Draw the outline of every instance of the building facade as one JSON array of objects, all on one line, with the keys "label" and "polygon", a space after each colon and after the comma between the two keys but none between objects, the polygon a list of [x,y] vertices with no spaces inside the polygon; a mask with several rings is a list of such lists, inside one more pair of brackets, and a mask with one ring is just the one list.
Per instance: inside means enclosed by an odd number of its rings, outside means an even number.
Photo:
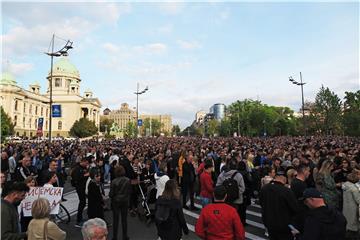
[{"label": "building facade", "polygon": [[103,111],[103,115],[102,118],[106,118],[112,120],[113,120],[116,125],[117,130],[118,134],[115,134],[119,137],[123,137],[124,134],[123,134],[126,128],[130,122],[135,124],[136,120],[136,111],[130,109],[128,104],[126,103],[122,103],[120,109],[115,110],[111,110],[107,108]]},{"label": "building facade", "polygon": [[225,108],[226,110],[225,104],[219,103],[215,104],[210,108],[210,113],[213,114],[215,119],[220,121],[221,120],[224,118],[225,118]]},{"label": "building facade", "polygon": [[[83,96],[80,95],[80,83],[81,81],[79,72],[67,57],[63,57],[53,65],[52,90],[52,97],[53,101],[52,108],[52,136],[58,136],[67,137],[71,128],[75,121],[83,117],[93,121],[99,128],[100,120],[100,113],[101,103],[97,98],[93,97],[93,93],[89,90],[85,91]],[[26,90],[17,85],[15,78],[9,73],[3,73],[0,80],[1,105],[15,124],[15,134],[19,136],[33,137],[37,136],[38,121],[43,120],[43,136],[48,136],[50,108],[50,72],[47,78],[48,82],[47,87],[47,92],[41,95],[39,83],[35,83],[29,86],[29,90]]]},{"label": "building facade", "polygon": [[161,129],[160,129],[162,133],[168,132],[167,133],[171,134],[172,130],[172,119],[171,115],[155,115],[143,114],[139,116],[139,119],[142,119],[143,121],[146,119],[155,120],[159,121],[161,125]]}]

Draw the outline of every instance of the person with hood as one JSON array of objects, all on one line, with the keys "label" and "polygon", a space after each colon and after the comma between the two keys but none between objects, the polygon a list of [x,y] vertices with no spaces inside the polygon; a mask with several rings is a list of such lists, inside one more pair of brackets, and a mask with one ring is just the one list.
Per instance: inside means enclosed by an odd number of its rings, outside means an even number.
[{"label": "person with hood", "polygon": [[347,239],[352,240],[359,239],[359,234],[360,226],[359,215],[360,195],[360,191],[355,184],[359,181],[359,176],[355,171],[347,175],[347,181],[342,184],[343,196],[343,209],[342,211],[347,221],[346,230]]},{"label": "person with hood", "polygon": [[304,233],[300,236],[300,240],[336,240],[345,239],[346,227],[346,219],[340,212],[333,208],[329,208],[325,203],[324,197],[321,192],[314,188],[307,188],[303,194],[304,202],[310,209],[307,213],[304,228]]},{"label": "person with hood", "polygon": [[156,194],[156,198],[157,200],[159,196],[161,196],[164,190],[166,182],[170,179],[169,178],[166,174],[167,170],[167,166],[166,162],[161,162],[157,172],[155,173],[154,177],[156,184],[157,193]]},{"label": "person with hood", "polygon": [[155,219],[158,235],[161,240],[179,240],[182,236],[182,232],[187,236],[189,232],[184,216],[180,199],[180,193],[178,185],[175,179],[171,179],[166,182],[164,190],[161,196],[157,199],[156,206],[155,215]]},{"label": "person with hood", "polygon": [[[233,205],[236,209],[240,210],[240,206],[243,202],[243,194],[245,191],[245,185],[243,177],[239,171],[238,173],[237,167],[237,163],[235,160],[231,160],[226,167],[226,168],[228,168],[221,172],[217,180],[216,186],[218,186],[223,185],[223,184],[227,179],[231,179],[235,180],[238,186],[238,197],[234,200],[226,201],[230,204]],[[229,199],[229,193],[227,193]]]}]

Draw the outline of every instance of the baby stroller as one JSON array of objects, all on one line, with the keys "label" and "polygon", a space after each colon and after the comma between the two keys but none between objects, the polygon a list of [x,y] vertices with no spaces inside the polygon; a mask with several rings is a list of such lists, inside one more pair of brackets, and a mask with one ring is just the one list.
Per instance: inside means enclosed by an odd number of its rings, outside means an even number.
[{"label": "baby stroller", "polygon": [[138,211],[138,215],[140,219],[141,220],[146,221],[146,222],[148,226],[150,225],[154,215],[155,210],[156,196],[156,190],[157,192],[155,185],[149,180],[145,180],[138,185],[139,187],[140,194],[141,199],[139,203]]}]

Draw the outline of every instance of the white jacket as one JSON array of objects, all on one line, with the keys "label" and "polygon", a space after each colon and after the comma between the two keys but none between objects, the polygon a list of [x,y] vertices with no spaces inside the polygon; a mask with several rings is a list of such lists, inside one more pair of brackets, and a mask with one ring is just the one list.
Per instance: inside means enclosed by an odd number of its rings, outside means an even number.
[{"label": "white jacket", "polygon": [[157,191],[156,195],[156,199],[160,196],[161,196],[164,190],[166,182],[170,179],[169,178],[167,175],[159,176],[158,176],[156,172],[154,176],[156,183],[156,187]]}]

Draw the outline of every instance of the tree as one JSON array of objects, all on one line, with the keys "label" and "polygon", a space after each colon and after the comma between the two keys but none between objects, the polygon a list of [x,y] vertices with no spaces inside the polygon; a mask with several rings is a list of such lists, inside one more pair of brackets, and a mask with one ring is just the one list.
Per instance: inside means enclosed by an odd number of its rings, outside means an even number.
[{"label": "tree", "polygon": [[135,122],[128,122],[128,124],[127,124],[124,132],[124,136],[128,138],[133,138],[137,136],[137,127]]},{"label": "tree", "polygon": [[110,129],[114,121],[113,119],[103,118],[105,119],[101,119],[100,122],[100,132],[104,132],[107,131],[106,134],[110,134]]},{"label": "tree", "polygon": [[98,132],[98,128],[96,126],[94,121],[90,121],[89,119],[85,118],[81,118],[74,123],[70,130],[70,135],[73,136],[81,138],[88,137],[94,135]]},{"label": "tree", "polygon": [[148,133],[150,134],[148,135],[154,136],[152,135],[159,136],[160,136],[161,130],[161,129],[163,125],[159,120],[155,119],[151,119],[151,128],[150,125],[150,118],[145,118],[143,122],[143,127],[142,127],[144,135],[146,135],[147,128],[148,129],[152,131]]},{"label": "tree", "polygon": [[226,119],[223,119],[220,123],[218,129],[219,127],[219,135],[225,137],[233,136],[232,135],[232,129],[230,120]]},{"label": "tree", "polygon": [[356,91],[358,92],[345,92],[344,110],[343,119],[343,123],[344,131],[346,135],[355,136],[360,136],[360,90]]},{"label": "tree", "polygon": [[340,98],[333,92],[328,88],[322,86],[316,96],[315,101],[315,107],[314,111],[319,123],[318,128],[322,133],[329,134],[340,134],[341,132],[341,102]]},{"label": "tree", "polygon": [[181,131],[179,125],[174,125],[172,128],[172,135],[176,135],[175,136],[179,135],[179,134]]},{"label": "tree", "polygon": [[12,135],[14,132],[14,125],[11,120],[11,119],[5,112],[2,106],[1,107],[1,123],[0,121],[1,127],[1,141],[2,141],[8,136]]},{"label": "tree", "polygon": [[219,133],[218,129],[219,123],[217,120],[214,119],[210,120],[207,124],[207,131],[206,131],[209,136],[214,136]]}]

